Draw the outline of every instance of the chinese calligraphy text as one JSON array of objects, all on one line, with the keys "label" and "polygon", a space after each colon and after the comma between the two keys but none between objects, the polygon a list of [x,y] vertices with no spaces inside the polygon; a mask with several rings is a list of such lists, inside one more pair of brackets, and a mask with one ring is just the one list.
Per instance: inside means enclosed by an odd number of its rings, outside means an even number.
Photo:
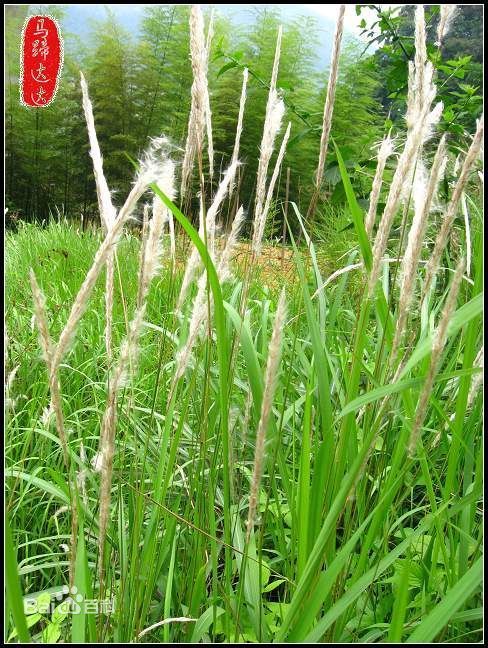
[{"label": "chinese calligraphy text", "polygon": [[63,44],[59,29],[55,20],[48,16],[38,16],[30,16],[26,21],[23,28],[21,46],[21,72],[20,99],[22,104],[29,107],[45,107],[52,103],[56,93],[63,60]]}]

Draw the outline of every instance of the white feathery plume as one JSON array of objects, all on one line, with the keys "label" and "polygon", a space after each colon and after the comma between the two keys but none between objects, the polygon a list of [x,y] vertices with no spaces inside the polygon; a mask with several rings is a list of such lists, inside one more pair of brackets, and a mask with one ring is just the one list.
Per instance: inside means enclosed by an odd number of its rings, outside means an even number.
[{"label": "white feathery plume", "polygon": [[[100,436],[101,480],[100,493],[99,534],[99,573],[100,583],[103,583],[104,573],[104,549],[110,511],[110,506],[117,414],[118,393],[125,384],[130,367],[134,373],[139,351],[139,341],[142,331],[150,283],[154,277],[160,264],[161,252],[161,238],[165,215],[164,211],[153,205],[153,216],[144,241],[145,249],[139,258],[142,266],[139,270],[140,283],[136,309],[132,320],[129,325],[127,337],[122,344],[118,361],[109,385],[109,391]],[[164,193],[171,199],[174,195],[174,163],[167,155],[168,141],[165,137],[153,141],[144,162],[143,176],[150,182],[157,182]]]},{"label": "white feathery plume", "polygon": [[369,207],[365,222],[365,228],[368,235],[371,235],[375,221],[378,202],[382,184],[383,175],[387,160],[393,153],[394,149],[393,139],[388,134],[382,141],[378,151],[377,160],[377,165],[375,174],[370,195]]},{"label": "white feathery plume", "polygon": [[416,85],[418,92],[418,113],[420,114],[424,107],[426,96],[425,94],[428,87],[425,82],[424,77],[425,67],[428,61],[426,43],[425,13],[423,4],[418,4],[416,8],[415,17],[415,53],[414,62],[416,78]]},{"label": "white feathery plume", "polygon": [[246,93],[248,78],[248,69],[244,67],[243,75],[243,79],[240,102],[239,107],[238,120],[237,124],[235,141],[234,146],[232,157],[232,162],[237,161],[239,156],[240,139],[242,133],[244,112],[246,100]]},{"label": "white feathery plume", "polygon": [[51,398],[51,403],[55,416],[57,433],[60,439],[65,465],[69,466],[69,458],[67,442],[67,434],[65,428],[63,411],[62,406],[62,398],[57,366],[54,361],[55,347],[51,339],[49,332],[46,311],[46,304],[45,297],[37,282],[34,271],[30,269],[30,281],[34,305],[34,310],[39,336],[40,344],[48,373]]},{"label": "white feathery plume", "polygon": [[99,473],[101,472],[103,462],[102,455],[100,451],[98,451],[93,457],[91,461],[91,465],[94,473]]},{"label": "white feathery plume", "polygon": [[436,46],[441,47],[446,36],[452,24],[457,9],[457,5],[440,5],[440,14],[438,26],[437,31],[437,37]]},{"label": "white feathery plume", "polygon": [[214,251],[214,245],[216,230],[216,218],[220,208],[234,180],[239,163],[238,159],[230,163],[230,165],[226,171],[222,180],[220,183],[212,203],[207,212],[205,221],[206,225],[206,234],[209,248],[212,254]]},{"label": "white feathery plume", "polygon": [[415,169],[410,190],[414,213],[418,210],[421,210],[426,198],[429,175],[423,159],[419,154],[415,168]]},{"label": "white feathery plume", "polygon": [[[189,257],[188,257],[177,303],[176,310],[181,312],[186,295],[191,284],[201,265],[200,255],[196,247],[193,246]],[[202,239],[204,235],[204,229],[203,200],[201,194],[200,195],[199,226],[199,235]]]},{"label": "white feathery plume", "polygon": [[110,367],[112,356],[112,332],[113,312],[114,290],[114,251],[112,248],[107,255],[106,266],[105,291],[105,308],[106,312],[105,329],[105,344],[107,356],[107,361]]},{"label": "white feathery plume", "polygon": [[[399,158],[390,188],[386,203],[375,240],[373,248],[373,260],[369,283],[369,295],[372,295],[379,276],[382,258],[387,246],[390,229],[404,190],[406,180],[410,177],[418,153],[430,124],[427,118],[430,102],[427,102],[420,119],[407,135],[405,146]],[[432,112],[438,112],[437,106]]]},{"label": "white feathery plume", "polygon": [[[207,300],[207,289],[206,272],[202,272],[198,281],[198,290],[194,301],[190,320],[188,336],[184,345],[177,354],[176,359],[176,369],[173,378],[172,387],[169,393],[172,394],[175,386],[178,381],[183,375],[189,362],[191,352],[201,330],[203,326],[206,322],[209,314],[209,305],[211,309],[213,305],[213,299],[211,294]],[[220,283],[223,283],[231,278],[230,264],[231,256],[237,242],[240,230],[244,221],[244,211],[242,205],[237,212],[234,218],[231,230],[216,265],[216,269]]]},{"label": "white feathery plume", "polygon": [[456,178],[458,175],[459,171],[461,167],[461,154],[458,154],[456,157],[453,168],[453,174]]},{"label": "white feathery plume", "polygon": [[35,322],[36,322],[39,334],[39,339],[44,361],[49,370],[51,370],[52,364],[54,346],[49,333],[46,312],[46,302],[44,294],[39,286],[33,269],[31,267],[29,275],[33,297]]},{"label": "white feathery plume", "polygon": [[[401,195],[401,199],[404,204],[408,205],[409,199],[411,194],[413,199],[422,201],[422,190],[425,190],[426,184],[426,172],[421,155],[424,146],[434,134],[434,129],[442,116],[443,108],[443,103],[439,102],[427,116],[426,118],[420,113],[415,116],[415,122],[419,119],[425,119],[425,129],[421,139],[416,157],[416,164],[412,165],[408,174],[405,179]],[[425,70],[425,79],[430,83],[428,80],[432,78],[433,68],[429,63]],[[429,87],[434,88],[433,83]]]},{"label": "white feathery plume", "polygon": [[425,381],[418,402],[414,419],[412,426],[408,448],[409,455],[413,455],[417,445],[419,434],[427,412],[428,403],[432,392],[433,383],[439,367],[442,353],[447,339],[448,326],[455,308],[465,266],[464,258],[461,258],[457,266],[440,318],[438,325],[434,333],[433,338],[431,355],[429,367]]},{"label": "white feathery plume", "polygon": [[106,231],[110,228],[116,217],[116,210],[112,203],[111,196],[103,171],[103,160],[97,138],[92,107],[85,78],[80,70],[83,108],[87,124],[90,146],[90,153],[93,163],[94,174],[101,219]]},{"label": "white feathery plume", "polygon": [[273,90],[273,96],[270,95],[271,101],[270,110],[266,117],[261,144],[257,176],[255,205],[254,228],[252,243],[252,250],[255,255],[259,255],[263,227],[262,224],[266,194],[266,183],[268,167],[273,151],[275,139],[280,128],[285,109],[284,103],[278,96],[275,90]]},{"label": "white feathery plume", "polygon": [[418,102],[419,104],[419,90],[417,86],[417,80],[414,62],[409,60],[408,65],[408,84],[407,105],[405,117],[407,128],[410,129],[414,126],[418,115],[419,109]]},{"label": "white feathery plume", "polygon": [[86,309],[92,290],[109,254],[120,238],[124,225],[132,215],[134,209],[138,201],[150,184],[157,180],[157,166],[155,167],[153,157],[150,150],[141,162],[140,171],[137,176],[133,187],[130,192],[115,221],[108,231],[104,240],[97,251],[93,262],[76,296],[66,323],[60,335],[53,359],[53,365],[57,367],[66,353],[75,333],[79,321]]},{"label": "white feathery plume", "polygon": [[257,255],[259,247],[257,233],[257,229],[260,228],[260,223],[266,197],[266,182],[269,163],[273,152],[275,139],[281,127],[281,124],[285,109],[284,103],[276,91],[276,87],[281,49],[282,27],[280,26],[278,30],[277,41],[268,97],[260,149],[260,156],[258,164],[256,187],[253,240],[252,245],[253,253]]},{"label": "white feathery plume", "polygon": [[291,122],[290,122],[284,135],[273,173],[267,189],[265,204],[258,213],[259,217],[255,219],[255,226],[253,240],[253,252],[258,255],[260,254],[263,235],[267,217],[270,207],[274,189],[285,153],[288,140],[290,135],[291,127]]},{"label": "white feathery plume", "polygon": [[[154,159],[155,168],[158,169],[155,182],[170,200],[173,202],[176,196],[176,191],[174,178],[175,172],[175,165],[168,157],[171,144],[167,137],[162,136],[152,140],[152,150],[159,151],[159,155]],[[173,214],[156,194],[153,199],[152,209],[154,217],[161,220],[161,225],[168,223],[169,234],[170,238],[170,252],[172,261],[175,262],[176,252],[176,245]]]},{"label": "white feathery plume", "polygon": [[49,428],[51,424],[51,422],[55,414],[54,409],[52,404],[52,400],[51,400],[48,406],[45,407],[41,415],[40,420],[43,426],[47,428]]},{"label": "white feathery plume", "polygon": [[392,224],[401,200],[410,189],[414,180],[415,167],[424,144],[432,134],[434,127],[441,117],[443,105],[440,101],[431,111],[431,107],[436,94],[436,88],[433,82],[434,68],[427,58],[424,9],[422,5],[418,5],[415,16],[415,52],[414,65],[409,67],[409,87],[407,105],[407,136],[404,149],[399,158],[373,248],[373,261],[369,281],[368,291],[371,298],[378,279],[383,255],[386,249]]},{"label": "white feathery plume", "polygon": [[[443,102],[438,102],[430,112],[427,111],[426,122],[426,127],[423,135],[422,146],[431,139],[435,131],[435,128],[441,118],[444,107]],[[427,66],[426,70],[429,78],[431,78],[431,74],[432,66]],[[427,99],[426,104],[430,105]],[[435,88],[432,84],[430,88]]]},{"label": "white feathery plume", "polygon": [[21,365],[17,365],[7,374],[5,381],[5,407],[6,411],[14,408],[19,398],[11,398],[11,393],[14,381],[17,373]]},{"label": "white feathery plume", "polygon": [[207,113],[209,105],[207,77],[206,71],[207,63],[207,53],[205,45],[203,15],[199,5],[192,5],[190,16],[190,47],[193,76],[193,82],[191,90],[191,104],[184,158],[182,166],[182,174],[180,196],[182,201],[186,194],[196,153],[200,159],[203,151],[203,143],[205,130],[207,123]]},{"label": "white feathery plume", "polygon": [[[468,395],[467,404],[467,409],[470,409],[474,401],[478,389],[482,386],[483,382],[483,371],[481,371],[474,376]],[[484,347],[482,346],[476,357],[476,358],[473,364],[474,367],[478,367],[484,370]]]},{"label": "white feathery plume", "polygon": [[434,75],[434,69],[432,63],[428,61],[426,43],[425,14],[423,5],[417,5],[415,16],[415,53],[414,62],[409,62],[408,89],[406,120],[408,129],[413,128],[418,119],[420,119],[427,102],[431,103],[430,96]]},{"label": "white feathery plume", "polygon": [[281,354],[281,345],[286,315],[286,299],[285,290],[283,289],[280,296],[275,316],[272,334],[269,346],[260,418],[256,435],[256,440],[253,472],[250,491],[246,536],[248,541],[254,526],[258,495],[264,464],[266,433],[268,428],[277,381],[278,370]]},{"label": "white feathery plume", "polygon": [[223,283],[231,278],[230,264],[231,256],[237,242],[240,231],[244,222],[245,216],[243,206],[240,206],[234,218],[230,232],[219,259],[217,267],[217,273],[219,277],[219,281]]},{"label": "white feathery plume", "polygon": [[198,287],[196,296],[194,301],[190,320],[188,336],[184,345],[176,354],[176,367],[173,377],[172,386],[169,392],[170,396],[173,394],[175,386],[184,373],[188,365],[192,349],[197,339],[201,328],[206,319],[208,312],[207,289],[206,273],[202,272],[198,281]]},{"label": "white feathery plume", "polygon": [[[213,178],[214,172],[214,157],[213,138],[210,99],[208,87],[208,82],[207,84],[205,102],[206,129],[207,131],[207,143],[209,163],[209,170],[210,178]],[[213,35],[214,9],[212,9],[209,22],[206,45],[205,47],[206,51],[206,65],[205,70],[206,76],[208,79],[208,69],[211,46]]]},{"label": "white feathery plume", "polygon": [[458,204],[469,177],[470,172],[479,155],[482,144],[484,131],[484,117],[482,115],[477,124],[477,129],[463,163],[460,174],[454,188],[440,229],[437,236],[432,253],[427,266],[423,290],[422,301],[429,292],[431,286],[437,272],[443,252],[447,242],[451,228],[455,218]]},{"label": "white feathery plume", "polygon": [[[61,388],[58,371],[59,367],[55,362],[55,348],[49,333],[47,319],[45,297],[38,284],[33,270],[30,269],[30,280],[34,304],[34,311],[39,332],[40,342],[48,373],[52,407],[54,411],[57,431],[61,444],[65,466],[68,471],[70,464],[67,440],[67,434],[65,429]],[[69,486],[71,510],[71,551],[69,565],[69,584],[73,585],[76,557],[76,550],[78,523],[78,514],[76,501],[73,496],[71,477],[68,481]]]},{"label": "white feathery plume", "polygon": [[177,306],[177,311],[181,311],[189,288],[195,276],[198,272],[200,270],[201,264],[200,256],[198,250],[194,247],[187,261],[178,299]]},{"label": "white feathery plume", "polygon": [[291,122],[289,122],[282,141],[276,160],[272,176],[268,185],[265,204],[262,214],[262,220],[265,222],[267,214],[269,210],[275,185],[279,175],[286,150],[286,147],[290,136],[291,128]]},{"label": "white feathery plume", "polygon": [[104,578],[104,550],[110,511],[111,492],[113,468],[113,460],[115,452],[115,436],[117,416],[117,399],[119,391],[125,384],[130,365],[133,371],[137,357],[138,343],[142,327],[146,305],[144,302],[142,307],[137,309],[129,327],[128,335],[121,347],[120,355],[112,378],[110,382],[108,397],[100,434],[100,470],[101,474],[100,495],[99,526],[98,544],[99,548],[99,578],[101,586]]},{"label": "white feathery plume", "polygon": [[421,189],[419,198],[415,196],[415,186],[414,190],[414,214],[400,271],[400,293],[397,322],[391,354],[391,363],[395,359],[398,348],[404,333],[409,311],[412,301],[416,274],[421,254],[422,246],[433,201],[437,191],[439,184],[443,177],[447,161],[446,148],[446,139],[445,134],[441,139],[434,158],[429,178]]},{"label": "white feathery plume", "polygon": [[[205,220],[205,230],[203,224],[203,205],[201,199],[200,210],[200,223],[199,234],[202,238],[206,233],[207,241],[207,247],[211,258],[214,254],[214,248],[216,224],[216,218],[227,193],[230,189],[235,177],[239,161],[234,159],[226,171],[214,197],[213,201],[207,212]],[[181,311],[186,296],[191,283],[201,266],[201,261],[199,253],[194,246],[187,262],[177,303],[177,310]]]},{"label": "white feathery plume", "polygon": [[331,61],[331,66],[328,83],[326,98],[324,108],[322,130],[320,145],[319,159],[315,177],[315,186],[317,191],[319,190],[322,182],[324,172],[332,119],[335,96],[336,85],[337,85],[340,50],[343,32],[345,8],[345,5],[340,5],[338,18],[335,31]]},{"label": "white feathery plume", "polygon": [[[152,211],[153,215],[148,227],[146,239],[143,243],[144,246],[142,272],[139,285],[138,306],[142,305],[146,297],[149,284],[156,275],[160,267],[160,263],[162,251],[161,239],[165,222],[169,219],[169,215],[170,211],[156,194],[153,198]],[[156,182],[158,186],[169,199],[173,200],[175,195],[174,179],[175,175],[175,166],[172,160],[168,158],[158,164],[160,168]],[[171,247],[171,253],[173,260],[175,255],[174,244],[172,240]]]},{"label": "white feathery plume", "polygon": [[[88,92],[88,88],[83,74],[80,70],[83,107],[86,121],[90,144],[90,154],[92,158],[96,188],[101,219],[106,233],[117,218],[116,210],[112,202],[110,191],[103,172],[103,161],[97,138],[92,107]],[[108,361],[110,365],[111,359],[112,320],[114,289],[114,255],[112,250],[107,256],[106,264],[105,295],[105,342]]]},{"label": "white feathery plume", "polygon": [[273,101],[272,96],[272,91],[275,91],[276,89],[281,51],[282,31],[282,26],[280,25],[278,29],[277,39],[276,43],[274,61],[273,63],[272,74],[270,82],[270,91],[268,95],[268,99],[266,111],[268,115],[271,111]]},{"label": "white feathery plume", "polygon": [[141,305],[142,291],[142,287],[144,279],[145,255],[147,238],[149,230],[149,204],[145,203],[143,207],[143,215],[141,235],[141,243],[139,253],[138,285],[138,291],[136,303],[138,309]]}]

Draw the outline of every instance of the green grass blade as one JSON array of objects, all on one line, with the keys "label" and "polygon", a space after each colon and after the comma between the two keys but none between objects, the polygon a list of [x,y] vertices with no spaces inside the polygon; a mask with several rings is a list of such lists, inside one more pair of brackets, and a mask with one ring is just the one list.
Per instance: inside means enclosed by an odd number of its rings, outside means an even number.
[{"label": "green grass blade", "polygon": [[8,518],[6,518],[5,531],[5,566],[6,594],[18,637],[21,643],[31,643],[31,638],[28,629],[24,609],[23,600],[18,573],[16,554],[13,544]]},{"label": "green grass blade", "polygon": [[469,569],[459,581],[449,590],[440,603],[438,603],[428,615],[418,625],[406,641],[406,643],[415,643],[419,645],[432,642],[454,615],[477,590],[481,585],[483,573],[483,559],[479,558]]}]

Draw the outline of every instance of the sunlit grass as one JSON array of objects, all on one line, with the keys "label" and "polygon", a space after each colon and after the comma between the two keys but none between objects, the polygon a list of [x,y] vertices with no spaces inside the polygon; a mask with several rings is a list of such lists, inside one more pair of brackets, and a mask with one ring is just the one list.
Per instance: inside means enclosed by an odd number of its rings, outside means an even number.
[{"label": "sunlit grass", "polygon": [[[385,334],[385,314],[379,304],[360,316],[365,304],[347,289],[353,273],[346,273],[311,298],[323,281],[313,248],[291,251],[296,279],[287,285],[288,314],[281,366],[269,433],[255,529],[248,546],[245,541],[245,526],[265,366],[278,289],[268,289],[262,279],[252,283],[244,312],[241,307],[242,275],[224,288],[226,355],[218,360],[214,341],[204,336],[195,348],[176,400],[167,405],[176,352],[185,334],[187,317],[174,314],[181,273],[165,268],[152,286],[137,374],[128,385],[120,402],[105,594],[114,597],[115,612],[109,616],[44,615],[32,620],[31,636],[46,641],[48,631],[66,640],[134,641],[145,630],[139,641],[325,641],[330,642],[433,641],[480,641],[481,631],[481,392],[467,405],[480,338],[482,263],[478,214],[474,212],[472,282],[463,281],[462,291],[416,455],[408,459],[406,448],[417,399],[427,369],[430,329],[445,293],[441,286],[418,322],[412,349],[405,349],[410,364],[396,385],[389,383],[386,362],[391,337]],[[58,334],[101,238],[94,232],[82,234],[64,223],[46,227],[26,226],[7,238],[6,320],[8,333],[8,371],[19,366],[10,388],[11,407],[7,412],[7,510],[14,541],[23,596],[58,591],[67,581],[69,533],[68,488],[60,445],[53,425],[41,418],[49,403],[48,384],[32,319],[28,270],[32,265],[46,294],[53,336]],[[62,372],[64,407],[71,456],[84,481],[79,500],[80,528],[76,582],[86,598],[99,597],[97,577],[98,477],[90,463],[96,453],[107,388],[107,368],[103,336],[103,283],[100,279]],[[137,235],[127,235],[117,248],[114,348],[118,347],[134,308],[139,244]],[[222,422],[225,415],[229,432],[229,542],[225,542]],[[226,361],[228,369],[224,401],[219,397],[221,364]],[[359,345],[363,348],[359,362],[353,356]],[[385,274],[386,295],[393,290]],[[162,619],[188,619],[161,624]],[[366,447],[374,441],[369,460]]]}]

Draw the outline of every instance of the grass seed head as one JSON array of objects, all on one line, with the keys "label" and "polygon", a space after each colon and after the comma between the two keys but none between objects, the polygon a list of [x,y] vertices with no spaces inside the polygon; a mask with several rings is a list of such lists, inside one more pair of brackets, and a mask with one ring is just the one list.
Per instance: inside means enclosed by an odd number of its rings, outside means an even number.
[{"label": "grass seed head", "polygon": [[409,311],[413,298],[415,280],[430,212],[439,184],[442,179],[445,169],[447,160],[446,151],[446,139],[445,134],[441,139],[433,161],[429,177],[421,188],[419,197],[414,195],[414,215],[408,237],[406,249],[403,257],[400,272],[400,293],[397,322],[391,354],[391,363],[395,360],[398,348],[404,334]]},{"label": "grass seed head", "polygon": [[478,158],[482,146],[484,130],[484,119],[482,115],[477,124],[477,129],[467,153],[447,207],[442,224],[435,241],[434,248],[427,266],[424,282],[422,300],[424,299],[429,292],[433,281],[437,273],[443,253],[447,243],[449,236],[456,214],[459,201],[466,185],[472,168]]},{"label": "grass seed head", "polygon": [[445,38],[450,29],[455,16],[457,11],[457,5],[440,5],[440,14],[438,26],[437,31],[437,38],[436,45],[441,48]]},{"label": "grass seed head", "polygon": [[334,37],[329,78],[323,116],[322,131],[320,143],[320,148],[318,164],[315,177],[315,184],[317,191],[321,187],[325,166],[325,162],[327,153],[330,134],[338,75],[340,51],[343,33],[345,9],[345,5],[340,5],[338,18],[335,31]]},{"label": "grass seed head", "polygon": [[434,380],[438,370],[442,354],[447,338],[448,326],[455,309],[462,279],[465,267],[465,261],[462,257],[457,265],[445,303],[436,329],[433,338],[430,362],[426,378],[418,402],[409,440],[408,451],[411,457],[413,455],[417,446],[419,434],[427,412],[428,404],[432,391]]},{"label": "grass seed head", "polygon": [[383,175],[387,160],[393,154],[394,148],[394,141],[388,134],[383,140],[379,148],[377,158],[377,165],[375,174],[370,195],[368,212],[365,221],[365,228],[368,235],[371,235],[376,218],[376,212],[382,184]]},{"label": "grass seed head", "polygon": [[264,465],[266,433],[268,428],[272,405],[277,382],[278,370],[281,354],[282,339],[286,316],[286,293],[283,287],[278,303],[274,321],[273,329],[268,351],[268,357],[265,376],[261,413],[257,431],[253,471],[249,501],[249,506],[247,524],[247,538],[248,541],[254,525],[259,489]]}]

